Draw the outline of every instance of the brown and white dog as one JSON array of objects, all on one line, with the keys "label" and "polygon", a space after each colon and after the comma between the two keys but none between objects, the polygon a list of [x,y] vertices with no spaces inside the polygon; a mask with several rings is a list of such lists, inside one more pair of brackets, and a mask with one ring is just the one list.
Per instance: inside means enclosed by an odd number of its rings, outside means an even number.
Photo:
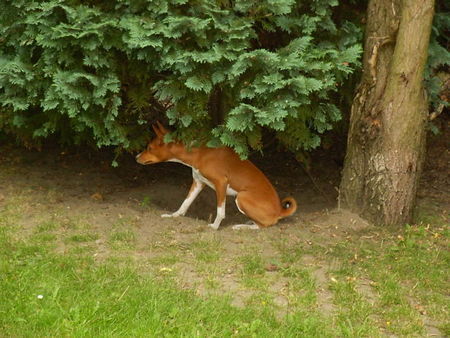
[{"label": "brown and white dog", "polygon": [[192,168],[193,182],[188,195],[178,210],[171,214],[163,214],[162,217],[176,217],[185,215],[191,204],[206,185],[215,190],[217,199],[217,214],[215,220],[209,226],[217,230],[225,216],[225,205],[226,195],[236,196],[235,202],[239,210],[255,222],[254,224],[240,224],[233,226],[233,229],[248,228],[257,229],[274,225],[280,219],[291,215],[297,210],[297,203],[291,196],[280,201],[278,194],[268,179],[254,164],[247,160],[241,160],[233,150],[227,147],[216,148],[200,147],[187,149],[182,143],[178,142],[163,143],[164,136],[168,131],[158,122],[152,126],[156,136],[148,145],[146,149],[135,157],[137,162],[144,165],[167,161],[181,163]]}]

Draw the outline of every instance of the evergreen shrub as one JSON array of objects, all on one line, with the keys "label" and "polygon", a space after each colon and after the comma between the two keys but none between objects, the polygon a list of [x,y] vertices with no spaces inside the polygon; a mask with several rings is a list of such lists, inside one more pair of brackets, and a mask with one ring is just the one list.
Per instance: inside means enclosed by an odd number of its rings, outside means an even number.
[{"label": "evergreen shrub", "polygon": [[172,135],[189,143],[204,142],[211,146],[226,145],[232,147],[244,158],[251,149],[261,150],[266,136],[276,139],[293,152],[311,149],[320,145],[320,135],[330,128],[342,115],[337,103],[340,88],[359,65],[361,53],[361,33],[357,25],[345,20],[333,20],[333,11],[338,5],[338,0],[147,0],[52,0],[44,1],[22,0],[2,0],[0,7],[0,130],[28,144],[38,144],[40,140],[51,137],[63,143],[90,143],[97,147],[112,146],[132,151],[139,149],[150,135],[149,124],[164,115],[176,133]]}]

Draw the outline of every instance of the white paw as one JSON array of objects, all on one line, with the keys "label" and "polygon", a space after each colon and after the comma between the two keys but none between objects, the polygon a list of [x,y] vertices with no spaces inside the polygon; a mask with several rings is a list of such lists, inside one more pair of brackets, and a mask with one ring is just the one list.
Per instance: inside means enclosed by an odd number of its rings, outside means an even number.
[{"label": "white paw", "polygon": [[167,218],[176,217],[180,216],[180,214],[174,213],[170,214],[162,214],[161,217],[163,218]]},{"label": "white paw", "polygon": [[254,224],[239,224],[232,226],[232,229],[235,230],[247,229],[254,230],[259,230],[260,228],[257,224],[253,223]]},{"label": "white paw", "polygon": [[218,230],[219,226],[220,225],[217,225],[213,223],[214,224],[208,224],[208,226],[215,230]]}]

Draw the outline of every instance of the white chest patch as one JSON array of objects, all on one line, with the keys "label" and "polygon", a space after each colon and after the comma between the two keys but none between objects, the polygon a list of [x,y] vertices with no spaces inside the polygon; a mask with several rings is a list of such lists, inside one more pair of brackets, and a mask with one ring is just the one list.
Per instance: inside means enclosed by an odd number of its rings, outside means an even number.
[{"label": "white chest patch", "polygon": [[[205,184],[214,190],[215,190],[215,188],[214,184],[201,174],[200,170],[197,169],[177,159],[171,159],[167,161],[170,162],[174,162],[183,164],[192,168],[192,174],[194,179],[199,181]],[[237,192],[228,185],[227,188],[226,194],[228,195],[235,196],[237,195]]]},{"label": "white chest patch", "polygon": [[211,188],[215,190],[215,187],[213,183],[211,182],[201,174],[199,170],[192,167],[192,174],[194,179],[198,180],[207,185]]}]

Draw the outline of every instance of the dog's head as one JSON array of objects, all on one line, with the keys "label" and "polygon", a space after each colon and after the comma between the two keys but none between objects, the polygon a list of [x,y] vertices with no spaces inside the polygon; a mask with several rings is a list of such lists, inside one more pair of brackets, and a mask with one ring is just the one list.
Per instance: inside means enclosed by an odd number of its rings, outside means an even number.
[{"label": "dog's head", "polygon": [[156,137],[148,144],[147,148],[136,156],[136,161],[141,164],[145,165],[167,161],[171,158],[171,154],[168,147],[168,144],[164,143],[164,137],[168,132],[158,120],[155,125],[153,123],[152,127],[156,135]]}]

